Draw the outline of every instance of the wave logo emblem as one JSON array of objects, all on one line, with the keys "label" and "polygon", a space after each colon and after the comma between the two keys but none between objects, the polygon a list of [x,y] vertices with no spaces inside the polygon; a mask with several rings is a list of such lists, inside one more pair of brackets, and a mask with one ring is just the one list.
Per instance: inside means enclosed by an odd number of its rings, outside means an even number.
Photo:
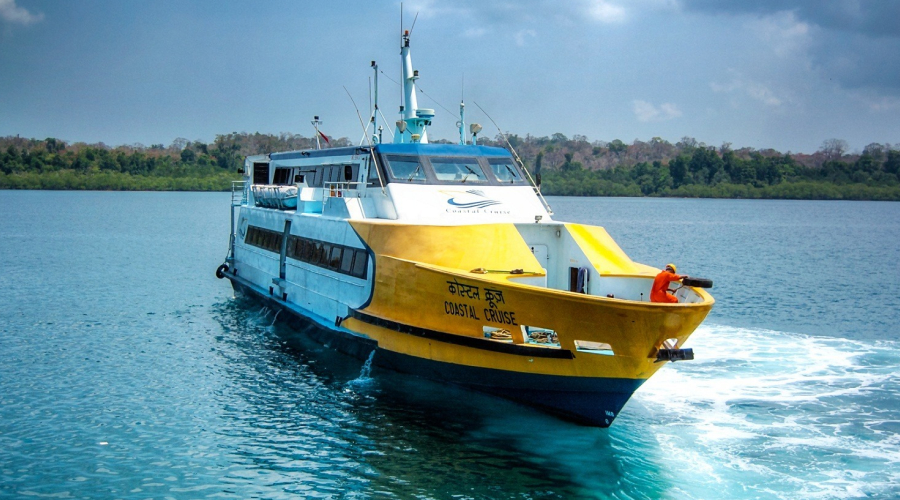
[{"label": "wave logo emblem", "polygon": [[499,201],[488,198],[482,190],[473,189],[465,191],[440,191],[444,194],[451,197],[446,201],[450,205],[465,209],[481,209],[496,205],[503,204]]}]

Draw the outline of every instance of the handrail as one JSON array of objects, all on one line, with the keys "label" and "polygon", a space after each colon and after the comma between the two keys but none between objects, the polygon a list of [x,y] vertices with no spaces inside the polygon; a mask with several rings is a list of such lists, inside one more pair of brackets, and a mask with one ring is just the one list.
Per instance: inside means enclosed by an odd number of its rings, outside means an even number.
[{"label": "handrail", "polygon": [[232,196],[231,200],[232,207],[243,205],[247,203],[247,181],[232,181]]}]

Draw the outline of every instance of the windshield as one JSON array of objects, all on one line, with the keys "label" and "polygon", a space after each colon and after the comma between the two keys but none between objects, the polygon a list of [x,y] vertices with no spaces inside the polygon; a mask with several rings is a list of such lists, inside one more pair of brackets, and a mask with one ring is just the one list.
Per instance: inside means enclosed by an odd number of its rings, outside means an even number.
[{"label": "windshield", "polygon": [[416,157],[388,156],[388,165],[391,176],[395,179],[410,182],[426,182],[426,176],[424,168]]},{"label": "windshield", "polygon": [[489,160],[490,166],[495,177],[502,183],[524,183],[525,181],[520,170],[516,166],[511,159],[501,158],[503,159],[493,159]]},{"label": "windshield", "polygon": [[442,158],[430,157],[437,181],[445,181],[465,183],[480,183],[487,182],[487,176],[478,162],[476,158]]}]

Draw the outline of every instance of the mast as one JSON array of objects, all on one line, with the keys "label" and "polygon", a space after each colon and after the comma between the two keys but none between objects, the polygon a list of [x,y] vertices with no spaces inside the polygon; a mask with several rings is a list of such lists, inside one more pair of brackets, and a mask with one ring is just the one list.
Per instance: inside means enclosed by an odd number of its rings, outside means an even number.
[{"label": "mast", "polygon": [[464,102],[460,101],[460,119],[458,123],[458,127],[460,136],[460,140],[459,145],[466,145],[465,124],[465,120],[464,116],[465,107]]},{"label": "mast", "polygon": [[373,134],[376,140],[372,142],[381,142],[380,132],[378,134],[377,118],[378,110],[378,66],[376,61],[372,61],[371,66],[374,71],[374,104],[373,108],[371,121],[373,125]]},{"label": "mast", "polygon": [[417,102],[415,81],[419,78],[418,71],[413,70],[410,53],[410,32],[406,29],[401,38],[401,63],[404,100],[404,106],[401,106],[401,118],[397,123],[397,131],[394,142],[398,143],[409,142],[428,143],[426,127],[430,125],[434,115],[434,109],[418,108]]},{"label": "mast", "polygon": [[316,133],[316,150],[321,149],[320,138],[320,134],[318,126],[322,123],[319,119],[319,116],[314,116],[314,120],[310,123],[314,125]]}]

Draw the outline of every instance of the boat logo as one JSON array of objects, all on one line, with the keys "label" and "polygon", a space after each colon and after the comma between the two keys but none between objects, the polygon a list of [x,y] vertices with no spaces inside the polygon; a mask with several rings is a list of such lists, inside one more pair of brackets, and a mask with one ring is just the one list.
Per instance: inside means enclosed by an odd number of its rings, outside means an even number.
[{"label": "boat logo", "polygon": [[491,199],[486,196],[483,191],[474,189],[463,192],[461,191],[455,191],[441,190],[443,194],[450,196],[447,202],[450,205],[465,209],[480,209],[501,204],[501,202],[496,200]]}]

